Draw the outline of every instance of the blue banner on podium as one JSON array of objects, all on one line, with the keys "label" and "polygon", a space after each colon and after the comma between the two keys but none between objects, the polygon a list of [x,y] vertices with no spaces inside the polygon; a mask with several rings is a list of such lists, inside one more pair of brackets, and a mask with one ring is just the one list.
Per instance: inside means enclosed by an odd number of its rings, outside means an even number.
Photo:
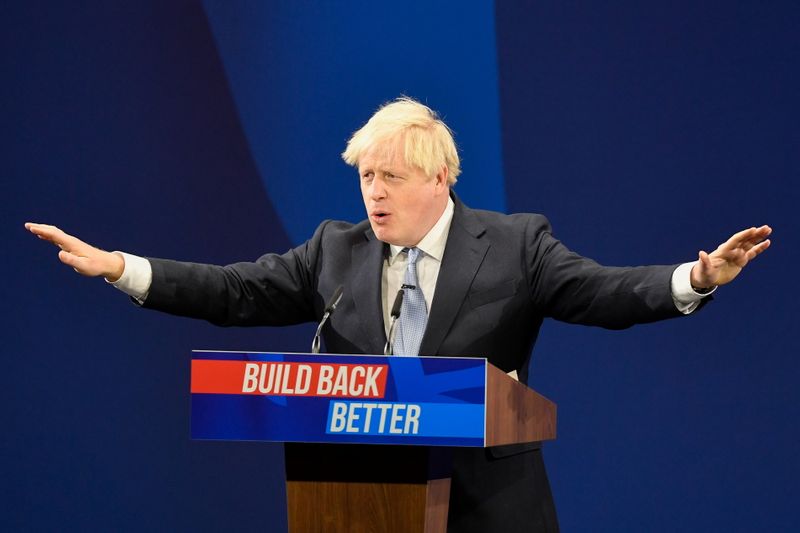
[{"label": "blue banner on podium", "polygon": [[417,357],[193,351],[191,378],[192,414],[191,434],[193,439],[422,445],[482,447],[485,443],[486,358]]}]

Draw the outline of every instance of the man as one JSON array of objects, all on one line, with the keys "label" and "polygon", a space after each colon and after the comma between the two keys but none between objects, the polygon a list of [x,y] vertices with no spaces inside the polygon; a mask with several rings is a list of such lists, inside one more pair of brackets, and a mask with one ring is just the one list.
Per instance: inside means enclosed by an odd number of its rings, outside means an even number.
[{"label": "man", "polygon": [[[542,215],[508,215],[466,208],[451,190],[460,172],[458,156],[450,130],[430,109],[406,97],[383,106],[350,140],[342,158],[358,168],[362,194],[369,219],[358,224],[324,221],[309,241],[283,255],[267,254],[253,263],[240,263],[223,267],[144,258],[99,250],[49,225],[25,224],[32,233],[61,247],[59,259],[83,275],[103,276],[145,307],[207,320],[219,325],[281,325],[320,320],[328,298],[341,283],[347,289],[325,333],[326,348],[333,353],[382,353],[392,301],[401,286],[405,293],[395,352],[402,355],[481,355],[505,371],[517,371],[526,382],[530,353],[543,318],[550,317],[570,322],[616,328],[688,314],[698,308],[715,287],[732,281],[746,264],[770,245],[768,225],[738,232],[709,255],[701,250],[697,262],[670,266],[607,268],[574,254],[552,236],[547,220]],[[449,531],[555,531],[559,528],[538,444],[460,450],[455,453],[449,522]]]}]

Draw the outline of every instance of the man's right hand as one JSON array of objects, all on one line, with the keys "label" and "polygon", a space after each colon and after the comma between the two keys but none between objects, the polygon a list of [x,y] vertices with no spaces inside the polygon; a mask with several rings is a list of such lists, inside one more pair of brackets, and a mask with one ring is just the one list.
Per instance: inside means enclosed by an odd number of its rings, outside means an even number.
[{"label": "man's right hand", "polygon": [[124,270],[125,262],[121,255],[96,248],[65,232],[54,226],[29,222],[25,224],[25,228],[40,238],[52,243],[61,249],[58,255],[60,261],[69,266],[82,275],[91,276],[104,276],[109,282],[115,282],[121,277]]}]

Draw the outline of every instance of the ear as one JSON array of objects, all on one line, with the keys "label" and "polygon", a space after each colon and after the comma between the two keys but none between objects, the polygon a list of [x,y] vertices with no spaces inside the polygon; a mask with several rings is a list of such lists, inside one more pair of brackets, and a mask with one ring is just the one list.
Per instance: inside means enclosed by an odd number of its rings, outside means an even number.
[{"label": "ear", "polygon": [[449,195],[449,183],[448,185],[449,170],[447,166],[443,165],[440,170],[435,177],[435,183],[436,193],[439,194],[443,192]]}]

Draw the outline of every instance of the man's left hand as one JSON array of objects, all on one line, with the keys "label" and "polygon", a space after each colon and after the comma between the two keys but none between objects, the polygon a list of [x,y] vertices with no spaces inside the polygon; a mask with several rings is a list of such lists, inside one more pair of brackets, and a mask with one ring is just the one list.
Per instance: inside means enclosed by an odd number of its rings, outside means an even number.
[{"label": "man's left hand", "polygon": [[692,269],[690,278],[692,286],[697,289],[705,289],[726,284],[733,280],[749,262],[769,247],[771,242],[767,237],[771,234],[772,230],[769,226],[765,225],[758,228],[754,227],[741,231],[735,234],[709,254],[701,250],[699,254],[699,259]]}]

